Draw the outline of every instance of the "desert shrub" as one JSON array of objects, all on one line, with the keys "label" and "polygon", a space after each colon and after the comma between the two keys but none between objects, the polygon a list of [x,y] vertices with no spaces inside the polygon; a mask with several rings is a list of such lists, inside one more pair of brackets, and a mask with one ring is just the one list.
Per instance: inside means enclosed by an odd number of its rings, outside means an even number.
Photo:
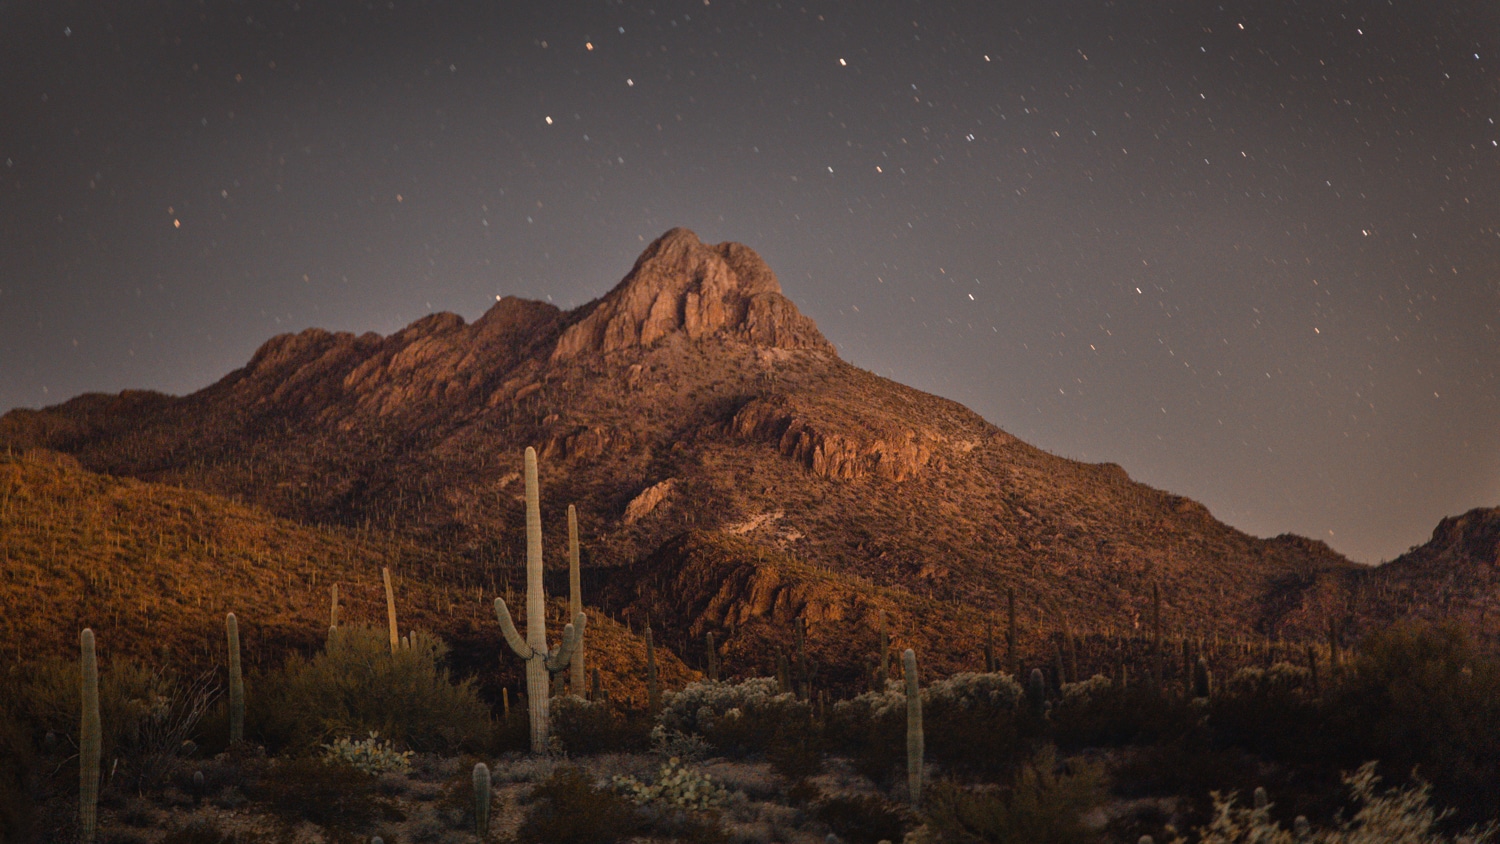
[{"label": "desert shrub", "polygon": [[1174,741],[1191,730],[1203,720],[1204,713],[1178,696],[1161,694],[1147,683],[1116,684],[1100,676],[1084,682],[1065,685],[1061,696],[1054,704],[1050,712],[1048,730],[1052,738],[1061,748],[1074,749],[1092,746],[1118,746],[1130,744],[1157,744]]},{"label": "desert shrub", "polygon": [[1305,760],[1323,755],[1322,718],[1311,685],[1311,675],[1309,669],[1279,661],[1266,670],[1256,667],[1242,668],[1228,678],[1219,694],[1210,699],[1209,718],[1219,740],[1287,762]]},{"label": "desert shrub", "polygon": [[366,739],[356,741],[342,737],[331,744],[323,745],[323,761],[328,764],[342,764],[349,765],[367,774],[378,775],[393,772],[403,773],[410,770],[413,751],[398,751],[390,741],[381,741],[373,730]]},{"label": "desert shrub", "polygon": [[169,832],[160,839],[157,844],[239,844],[257,839],[240,833],[226,832],[211,821],[199,820]]},{"label": "desert shrub", "polygon": [[[143,722],[170,692],[174,677],[162,670],[152,670],[134,659],[117,657],[111,659],[107,667],[101,666],[99,685],[102,757],[109,758],[120,755],[121,750],[139,740]],[[21,707],[19,715],[28,722],[37,737],[51,731],[75,751],[81,707],[80,665],[78,660],[53,657],[40,661],[29,668],[18,702]]]},{"label": "desert shrub", "polygon": [[0,699],[0,842],[20,840],[31,829],[34,820],[36,797],[32,780],[38,775],[38,759],[33,742],[22,720],[15,714],[13,701]]},{"label": "desert shrub", "polygon": [[943,842],[1027,842],[1031,844],[1071,844],[1096,840],[1096,834],[1082,821],[1082,816],[1104,799],[1104,775],[1100,766],[1075,762],[1060,772],[1053,750],[1045,748],[1024,765],[1012,785],[1005,790],[968,790],[948,780],[935,784],[926,800],[927,838]]},{"label": "desert shrub", "polygon": [[[1212,822],[1198,831],[1200,844],[1234,844],[1238,842],[1266,844],[1292,844],[1299,841],[1313,840],[1327,844],[1362,844],[1366,842],[1400,842],[1404,844],[1446,844],[1450,842],[1469,842],[1475,844],[1495,840],[1497,831],[1493,821],[1482,827],[1471,827],[1452,839],[1440,832],[1438,824],[1451,815],[1451,811],[1438,811],[1430,805],[1430,785],[1420,781],[1404,788],[1375,792],[1381,778],[1375,775],[1376,762],[1368,762],[1343,778],[1357,807],[1353,815],[1333,829],[1318,829],[1308,823],[1301,832],[1284,830],[1271,816],[1272,803],[1249,807],[1236,806],[1236,794],[1212,794],[1214,813]],[[1185,839],[1177,838],[1171,844],[1185,844]]]},{"label": "desert shrub", "polygon": [[[955,770],[991,774],[1007,771],[1026,755],[1027,747],[1018,723],[1018,708],[1024,692],[1008,675],[1001,673],[979,673],[965,672],[933,683],[921,691],[927,759]],[[828,728],[829,746],[850,754],[858,771],[878,781],[888,782],[897,768],[905,769],[906,700],[903,683],[891,680],[883,691],[866,693],[835,704]]]},{"label": "desert shrub", "polygon": [[750,678],[738,683],[711,681],[693,682],[674,694],[668,695],[657,717],[659,722],[664,728],[688,734],[708,735],[718,721],[733,712],[740,713],[754,709],[763,709],[783,703],[797,701],[792,694],[779,692],[776,681],[770,678]]},{"label": "desert shrub", "polygon": [[813,804],[813,816],[829,827],[841,840],[855,844],[877,844],[882,840],[901,841],[913,819],[906,809],[876,795],[829,796]]},{"label": "desert shrub", "polygon": [[679,809],[656,804],[644,806],[640,811],[643,827],[641,832],[654,840],[664,840],[682,844],[728,844],[730,839],[721,822],[717,812],[702,812]]},{"label": "desert shrub", "polygon": [[867,692],[849,700],[837,702],[832,709],[825,732],[829,749],[849,755],[857,772],[881,783],[890,783],[896,768],[905,764],[905,698],[899,682],[889,681],[885,692]]},{"label": "desert shrub", "polygon": [[681,764],[680,760],[674,757],[669,759],[660,769],[654,782],[650,784],[643,783],[633,776],[619,775],[614,777],[612,783],[616,791],[631,799],[637,805],[658,803],[672,808],[690,810],[705,810],[720,806],[726,801],[728,796],[724,788],[707,775]]},{"label": "desert shrub", "polygon": [[513,701],[511,705],[511,711],[508,718],[498,712],[489,727],[488,739],[482,747],[486,756],[499,756],[512,751],[530,752],[530,734],[529,715],[524,705],[518,705]]},{"label": "desert shrub", "polygon": [[308,821],[331,831],[352,832],[365,829],[385,815],[386,803],[376,795],[374,778],[350,765],[325,763],[313,757],[298,757],[272,762],[246,787],[250,797],[266,806],[272,814],[289,824]]},{"label": "desert shrub", "polygon": [[721,682],[695,682],[668,698],[658,718],[659,727],[688,736],[702,735],[715,751],[726,756],[739,757],[762,754],[784,775],[794,778],[814,773],[821,768],[821,735],[812,720],[811,707],[791,694],[779,692],[775,679],[751,678],[739,683]]},{"label": "desert shrub", "polygon": [[329,638],[326,648],[311,659],[292,657],[279,672],[267,678],[270,689],[254,698],[264,704],[264,720],[270,741],[303,751],[333,739],[376,732],[417,751],[449,751],[483,745],[490,727],[488,708],[478,697],[471,679],[455,683],[441,663],[448,650],[439,640],[421,633],[412,633],[410,646],[391,651],[386,633],[366,627],[345,627]]},{"label": "desert shrub", "polygon": [[532,805],[516,834],[517,844],[611,844],[632,835],[642,827],[642,819],[625,798],[607,789],[596,788],[588,773],[576,767],[565,766],[557,768],[552,775],[534,788],[530,797]]},{"label": "desert shrub", "polygon": [[574,696],[566,696],[552,701],[551,715],[553,736],[563,750],[571,754],[596,754],[612,752],[640,752],[649,745],[650,719],[643,714],[622,712],[606,702],[585,700]]},{"label": "desert shrub", "polygon": [[1500,666],[1494,658],[1479,653],[1461,628],[1399,624],[1366,637],[1346,675],[1326,697],[1324,728],[1341,764],[1351,766],[1375,757],[1393,773],[1404,774],[1417,766],[1431,781],[1437,802],[1456,807],[1458,821],[1470,823],[1500,814],[1500,701]]},{"label": "desert shrub", "polygon": [[649,737],[652,752],[663,757],[675,757],[693,761],[701,760],[708,756],[713,749],[707,739],[695,733],[690,734],[668,729],[658,723],[651,731]]},{"label": "desert shrub", "polygon": [[[927,758],[953,770],[984,774],[995,774],[1009,771],[1027,755],[1027,743],[1022,741],[1017,722],[1018,707],[1024,693],[1008,674],[997,673],[961,673],[934,683],[922,690],[924,725]],[[901,733],[904,737],[905,702],[903,693],[899,716]]]}]

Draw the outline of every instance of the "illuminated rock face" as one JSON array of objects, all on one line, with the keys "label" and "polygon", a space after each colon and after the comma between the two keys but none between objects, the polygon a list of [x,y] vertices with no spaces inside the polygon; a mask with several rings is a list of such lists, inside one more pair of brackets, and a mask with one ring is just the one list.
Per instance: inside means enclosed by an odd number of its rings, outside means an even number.
[{"label": "illuminated rock face", "polygon": [[644,251],[629,274],[611,292],[588,308],[587,314],[564,330],[551,357],[554,361],[566,360],[584,353],[610,353],[638,347],[649,348],[678,332],[693,341],[720,334],[751,344],[786,349],[816,349],[833,353],[833,348],[818,331],[813,321],[800,313],[792,302],[782,295],[776,276],[755,251],[737,242],[706,246],[689,230],[675,227],[656,240]]}]

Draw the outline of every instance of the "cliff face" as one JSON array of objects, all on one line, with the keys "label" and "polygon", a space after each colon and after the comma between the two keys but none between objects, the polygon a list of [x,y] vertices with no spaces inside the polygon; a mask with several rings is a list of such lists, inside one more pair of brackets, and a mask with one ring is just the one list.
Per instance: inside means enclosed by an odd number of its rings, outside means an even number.
[{"label": "cliff face", "polygon": [[588,313],[562,333],[552,354],[553,361],[567,360],[588,353],[604,354],[638,348],[649,348],[678,331],[694,341],[719,333],[752,344],[781,349],[814,349],[833,354],[833,347],[783,294],[774,273],[751,248],[733,242],[708,247],[687,229],[675,228],[662,235],[644,251],[629,274],[604,298],[585,307]]},{"label": "cliff face", "polygon": [[[509,570],[518,564],[521,541],[520,453],[528,444],[539,448],[549,559],[561,559],[565,507],[576,503],[591,569],[625,569],[690,531],[734,538],[723,553],[774,554],[851,584],[897,590],[909,599],[993,611],[1013,587],[1041,624],[1064,613],[1080,628],[1134,630],[1149,606],[1152,584],[1164,585],[1169,625],[1190,634],[1317,631],[1354,566],[1316,543],[1251,538],[1217,521],[1200,504],[1133,482],[1121,467],[1066,461],[1020,442],[967,409],[850,366],[782,293],[777,278],[753,250],[737,244],[704,245],[688,230],[673,229],[651,244],[613,291],[573,312],[508,297],[470,325],[454,314],[432,314],[387,337],[310,330],[270,339],[242,370],[183,398],[140,393],[80,397],[58,407],[0,417],[0,448],[44,446],[69,453],[90,470],[190,487],[260,505],[285,518],[381,531],[462,556],[475,571]],[[744,593],[717,598],[736,606],[712,618],[752,621],[768,612],[766,580],[727,578]],[[825,612],[824,601],[798,599],[803,613]]]}]

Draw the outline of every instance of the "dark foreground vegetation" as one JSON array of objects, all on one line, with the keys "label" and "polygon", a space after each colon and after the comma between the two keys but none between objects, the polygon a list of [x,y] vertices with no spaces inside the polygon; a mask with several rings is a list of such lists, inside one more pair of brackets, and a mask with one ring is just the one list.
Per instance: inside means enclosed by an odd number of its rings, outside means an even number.
[{"label": "dark foreground vegetation", "polygon": [[[902,841],[1005,842],[1154,841],[1448,841],[1500,814],[1500,666],[1455,628],[1398,626],[1370,636],[1323,677],[1286,662],[1159,687],[1149,669],[1061,685],[995,672],[926,679],[922,691],[926,785],[916,806],[908,789],[907,698],[899,683],[843,700],[798,695],[773,678],[697,683],[663,696],[654,713],[602,699],[553,698],[551,756],[531,757],[525,703],[515,696],[486,702],[471,681],[450,675],[442,642],[417,634],[393,651],[383,631],[341,627],[321,652],[245,678],[244,740],[231,743],[227,674],[177,673],[168,655],[152,664],[108,658],[108,642],[99,643],[100,782],[98,839],[105,842],[440,841],[511,840],[520,842],[689,841]],[[74,841],[78,835],[80,667],[76,659],[14,664],[0,681],[0,841]]]}]

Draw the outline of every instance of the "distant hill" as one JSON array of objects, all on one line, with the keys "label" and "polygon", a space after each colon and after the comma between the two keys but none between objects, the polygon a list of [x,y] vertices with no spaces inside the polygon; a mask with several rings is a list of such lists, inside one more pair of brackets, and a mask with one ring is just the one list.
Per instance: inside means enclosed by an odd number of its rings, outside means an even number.
[{"label": "distant hill", "polygon": [[[22,456],[0,454],[0,606],[0,658],[7,660],[76,653],[79,629],[94,628],[103,658],[118,654],[190,665],[223,664],[225,647],[224,614],[232,610],[240,620],[245,657],[249,666],[280,663],[291,650],[307,651],[322,645],[330,621],[330,585],[339,584],[340,624],[387,625],[381,567],[392,569],[401,633],[414,629],[436,632],[453,644],[459,670],[480,674],[487,686],[516,685],[520,665],[503,650],[491,604],[497,588],[463,561],[399,539],[297,524],[206,493],[86,472],[71,457],[34,450]],[[599,667],[614,694],[643,695],[644,642],[602,614],[590,612],[590,664]],[[683,683],[691,673],[665,653],[662,670],[666,683]],[[562,625],[560,604],[551,615],[553,642]]]},{"label": "distant hill", "polygon": [[1458,621],[1478,633],[1491,644],[1500,638],[1500,559],[1500,508],[1476,508],[1466,513],[1441,520],[1429,541],[1358,578],[1350,600],[1351,613],[1366,623],[1373,624],[1396,618],[1413,618],[1431,621]]},{"label": "distant hill", "polygon": [[[716,558],[787,560],[851,589],[877,587],[903,606],[954,607],[959,618],[1000,611],[1009,588],[1038,625],[1065,616],[1078,631],[1136,631],[1148,614],[1152,584],[1161,584],[1167,629],[1192,636],[1319,635],[1364,571],[1319,542],[1299,537],[1253,538],[1218,521],[1199,503],[1132,481],[1120,466],[1064,460],[1020,441],[961,406],[849,365],[783,293],[774,274],[751,248],[736,244],[707,245],[682,228],[652,242],[620,284],[600,299],[566,312],[547,304],[506,298],[471,325],[454,314],[433,314],[388,337],[311,330],[272,338],[246,365],[208,388],[182,398],[142,392],[83,396],[42,411],[14,411],[0,419],[0,446],[66,451],[91,471],[195,489],[254,504],[280,516],[364,536],[394,535],[404,548],[429,548],[447,567],[434,582],[481,582],[486,571],[518,571],[521,544],[520,453],[527,444],[539,448],[549,565],[561,560],[563,509],[576,502],[586,537],[585,564],[611,612],[644,600],[640,572],[689,545],[714,548]],[[772,619],[753,593],[715,597],[724,606],[699,626]],[[944,641],[927,611],[914,614],[913,643]]]}]

